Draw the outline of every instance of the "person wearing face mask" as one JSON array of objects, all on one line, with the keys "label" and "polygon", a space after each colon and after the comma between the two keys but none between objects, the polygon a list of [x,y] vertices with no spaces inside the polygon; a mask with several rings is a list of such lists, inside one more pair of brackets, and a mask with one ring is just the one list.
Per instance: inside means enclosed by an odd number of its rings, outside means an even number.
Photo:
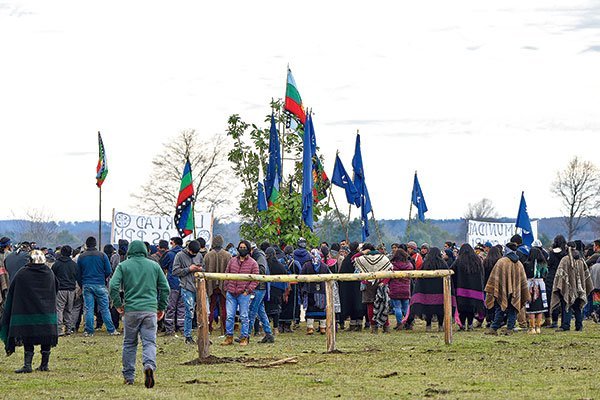
[{"label": "person wearing face mask", "polygon": [[[234,341],[233,338],[236,310],[239,306],[239,316],[241,325],[240,336],[240,346],[247,346],[249,341],[249,312],[250,298],[252,293],[257,286],[259,282],[237,281],[225,281],[226,303],[226,336],[222,345],[233,345]],[[251,244],[247,241],[243,239],[238,245],[237,251],[238,256],[231,258],[224,273],[233,274],[259,274],[259,268],[257,263],[250,255]]]},{"label": "person wearing face mask", "polygon": [[204,268],[204,262],[202,256],[199,252],[201,248],[200,242],[192,240],[185,249],[176,254],[173,264],[173,275],[179,277],[181,294],[185,306],[184,335],[186,344],[193,344],[195,343],[192,337],[192,321],[194,317],[195,306],[197,299],[196,300],[195,272],[201,272]]}]

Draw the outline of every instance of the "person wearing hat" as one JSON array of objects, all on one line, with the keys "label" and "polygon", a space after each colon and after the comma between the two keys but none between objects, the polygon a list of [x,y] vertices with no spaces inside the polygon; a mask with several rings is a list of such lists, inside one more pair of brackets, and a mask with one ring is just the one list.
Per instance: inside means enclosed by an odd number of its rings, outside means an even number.
[{"label": "person wearing hat", "polygon": [[103,322],[106,326],[109,335],[120,335],[113,324],[109,308],[109,300],[106,282],[112,273],[110,262],[107,256],[96,248],[97,242],[95,237],[91,236],[86,239],[86,249],[78,258],[77,263],[79,268],[78,281],[83,290],[84,307],[85,315],[85,325],[84,336],[93,336],[94,332],[94,308],[96,302]]},{"label": "person wearing hat", "polygon": [[[224,281],[208,280],[206,283],[207,295],[210,300],[209,327],[209,332],[213,330],[212,326],[215,318],[215,313],[218,309],[219,320],[222,334],[225,335],[226,308],[226,300],[224,286]],[[223,249],[224,240],[221,235],[215,235],[212,241],[212,248],[204,258],[206,272],[213,273],[224,273],[232,256],[229,252]]]},{"label": "person wearing hat", "polygon": [[294,250],[293,256],[296,261],[302,266],[308,261],[311,261],[311,256],[309,252],[307,251],[306,246],[307,248],[307,243],[306,239],[301,237],[298,241],[297,244],[298,247]]},{"label": "person wearing hat", "polygon": [[429,245],[428,243],[423,243],[420,248],[420,254],[423,259],[424,259],[429,251],[430,246]]},{"label": "person wearing hat", "polygon": [[416,270],[420,270],[422,266],[423,262],[423,258],[419,252],[416,242],[412,241],[407,242],[407,247],[410,258],[412,261]]},{"label": "person wearing hat", "polygon": [[169,248],[168,241],[166,240],[160,240],[158,244],[157,251],[150,255],[151,259],[160,264],[160,262],[164,255],[168,252]]},{"label": "person wearing hat", "polygon": [[194,315],[196,301],[202,301],[196,298],[195,272],[200,272],[204,270],[204,263],[202,255],[200,253],[201,245],[197,240],[190,241],[185,249],[176,254],[173,264],[173,274],[179,278],[181,295],[185,306],[184,335],[186,344],[195,344],[192,335],[192,322]]},{"label": "person wearing hat", "polygon": [[8,273],[5,267],[5,260],[6,256],[10,254],[12,250],[11,240],[7,237],[2,237],[0,240],[0,318],[1,320],[2,311],[7,292],[10,284],[9,279]]},{"label": "person wearing hat", "polygon": [[57,283],[54,273],[47,267],[44,253],[38,250],[34,250],[29,255],[28,264],[13,277],[8,293],[0,330],[0,339],[4,342],[7,355],[14,353],[16,346],[24,345],[24,366],[14,372],[19,373],[32,373],[32,362],[34,354],[34,346],[40,345],[42,358],[38,371],[48,371],[51,348],[58,344],[58,330],[56,310],[56,295]]}]

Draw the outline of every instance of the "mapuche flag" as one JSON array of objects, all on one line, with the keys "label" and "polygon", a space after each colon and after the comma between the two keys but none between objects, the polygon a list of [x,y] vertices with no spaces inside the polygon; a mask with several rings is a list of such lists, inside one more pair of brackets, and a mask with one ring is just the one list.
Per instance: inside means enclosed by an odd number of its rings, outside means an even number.
[{"label": "mapuche flag", "polygon": [[412,192],[411,196],[411,200],[412,204],[416,206],[418,213],[418,217],[421,222],[425,222],[425,214],[428,210],[418,178],[416,172],[415,172]]},{"label": "mapuche flag", "polygon": [[99,157],[96,170],[96,180],[97,180],[96,184],[99,189],[102,185],[108,173],[108,169],[105,149],[103,143],[100,132],[98,132]]},{"label": "mapuche flag", "polygon": [[181,237],[185,237],[193,233],[194,229],[194,215],[193,210],[194,192],[191,168],[189,158],[185,164],[181,180],[180,189],[176,205],[176,210],[174,220],[177,229]]},{"label": "mapuche flag", "polygon": [[305,124],[306,118],[306,114],[302,104],[302,100],[297,88],[294,78],[293,78],[291,70],[288,67],[287,76],[286,92],[285,99],[284,110],[290,114],[294,115],[298,119],[300,123]]}]

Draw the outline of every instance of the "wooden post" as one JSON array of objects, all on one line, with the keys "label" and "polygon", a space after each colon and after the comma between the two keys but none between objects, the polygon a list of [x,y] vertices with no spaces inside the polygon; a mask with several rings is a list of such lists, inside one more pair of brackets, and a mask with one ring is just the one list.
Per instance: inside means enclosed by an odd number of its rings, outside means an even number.
[{"label": "wooden post", "polygon": [[451,275],[443,276],[443,288],[444,310],[444,332],[445,344],[450,345],[452,342],[452,311],[451,288]]},{"label": "wooden post", "polygon": [[207,359],[210,355],[210,344],[208,324],[208,310],[206,310],[206,280],[202,278],[196,280],[196,296],[197,318],[198,339],[197,339],[199,359]]},{"label": "wooden post", "polygon": [[333,281],[326,281],[326,324],[327,346],[327,352],[330,353],[336,351],[336,325],[334,307],[334,285]]}]

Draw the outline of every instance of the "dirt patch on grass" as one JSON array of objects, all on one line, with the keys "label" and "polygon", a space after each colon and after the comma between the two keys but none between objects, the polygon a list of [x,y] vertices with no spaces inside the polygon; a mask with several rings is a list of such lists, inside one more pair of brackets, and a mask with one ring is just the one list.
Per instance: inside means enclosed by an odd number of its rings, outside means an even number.
[{"label": "dirt patch on grass", "polygon": [[217,357],[212,355],[208,357],[201,359],[197,358],[182,364],[187,366],[202,365],[209,365],[231,363],[250,363],[266,361],[272,361],[272,358],[265,358],[259,359],[248,357]]}]

